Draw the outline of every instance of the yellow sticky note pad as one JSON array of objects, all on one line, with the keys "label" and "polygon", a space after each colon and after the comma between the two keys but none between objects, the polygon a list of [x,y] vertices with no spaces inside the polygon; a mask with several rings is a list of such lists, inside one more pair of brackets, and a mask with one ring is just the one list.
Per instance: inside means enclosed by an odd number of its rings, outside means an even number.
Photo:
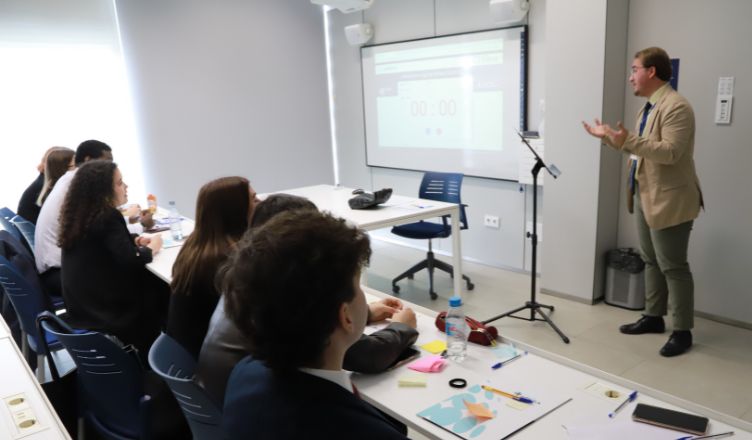
[{"label": "yellow sticky note pad", "polygon": [[421,345],[421,348],[433,354],[438,354],[442,352],[447,349],[445,341],[439,340],[434,340],[434,341]]},{"label": "yellow sticky note pad", "polygon": [[529,408],[530,406],[529,404],[521,402],[514,400],[508,400],[506,404],[509,407],[518,410],[525,410]]},{"label": "yellow sticky note pad", "polygon": [[464,403],[471,415],[472,415],[479,419],[490,419],[494,418],[494,414],[487,407],[480,403],[472,403],[465,400]]},{"label": "yellow sticky note pad", "polygon": [[413,374],[405,375],[399,378],[398,383],[398,387],[426,387],[427,383],[426,379],[423,375]]}]

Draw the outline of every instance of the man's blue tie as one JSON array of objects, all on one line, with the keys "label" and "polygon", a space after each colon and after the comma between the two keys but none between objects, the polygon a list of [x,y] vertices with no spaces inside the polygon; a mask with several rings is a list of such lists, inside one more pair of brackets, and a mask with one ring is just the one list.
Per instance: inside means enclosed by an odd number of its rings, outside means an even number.
[{"label": "man's blue tie", "polygon": [[[629,181],[631,192],[634,195],[635,183],[635,176],[638,160],[632,158],[631,163],[629,177]],[[639,136],[642,136],[647,120],[650,110],[652,106],[650,102],[647,102],[644,108],[639,128]]]}]

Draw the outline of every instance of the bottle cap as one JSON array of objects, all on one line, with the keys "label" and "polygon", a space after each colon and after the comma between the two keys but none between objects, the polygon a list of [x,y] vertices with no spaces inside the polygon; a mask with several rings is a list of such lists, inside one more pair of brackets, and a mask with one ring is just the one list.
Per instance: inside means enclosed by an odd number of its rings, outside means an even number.
[{"label": "bottle cap", "polygon": [[462,305],[462,301],[460,297],[455,295],[456,296],[452,296],[449,300],[449,306],[452,307],[458,307]]}]

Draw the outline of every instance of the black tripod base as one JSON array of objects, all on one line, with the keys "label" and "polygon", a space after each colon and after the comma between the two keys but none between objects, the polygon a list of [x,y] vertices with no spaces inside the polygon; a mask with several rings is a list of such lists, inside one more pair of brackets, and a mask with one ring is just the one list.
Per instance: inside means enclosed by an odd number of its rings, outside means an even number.
[{"label": "black tripod base", "polygon": [[[570,343],[569,339],[556,325],[541,309],[547,309],[553,312],[554,308],[553,306],[541,304],[534,301],[527,301],[524,305],[517,308],[483,321],[483,324],[486,324],[508,316],[508,317],[530,321],[545,321],[552,327],[565,343]],[[514,314],[527,309],[530,309],[530,318],[526,318],[518,316],[514,316]],[[536,314],[540,315],[541,318],[536,318]]]}]

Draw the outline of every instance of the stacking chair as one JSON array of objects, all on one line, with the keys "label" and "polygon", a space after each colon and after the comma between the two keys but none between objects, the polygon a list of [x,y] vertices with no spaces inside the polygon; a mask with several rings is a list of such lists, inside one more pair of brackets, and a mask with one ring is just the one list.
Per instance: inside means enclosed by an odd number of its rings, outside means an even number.
[{"label": "stacking chair", "polygon": [[[103,334],[91,331],[79,334],[54,314],[46,312],[39,316],[39,326],[59,340],[71,355],[77,367],[77,374],[79,386],[79,417],[86,420],[105,438],[114,440],[137,439],[148,439],[150,431],[151,398],[144,390],[144,379],[142,366],[135,356]],[[79,433],[84,431],[79,424]]]},{"label": "stacking chair", "polygon": [[215,404],[201,385],[196,382],[195,371],[196,361],[179,343],[166,334],[162,333],[152,346],[149,352],[149,363],[153,371],[163,378],[170,388],[189,424],[194,439],[199,440],[220,438],[222,436],[219,429],[222,417],[221,407]]},{"label": "stacking chair", "polygon": [[41,384],[45,380],[44,367],[46,359],[45,352],[40,345],[40,338],[45,337],[46,346],[53,352],[63,351],[60,342],[52,335],[47,333],[43,334],[39,333],[36,324],[36,318],[42,312],[48,310],[48,306],[45,301],[42,292],[27,281],[7,259],[0,255],[0,285],[3,289],[6,297],[15,310],[21,330],[22,351],[25,357],[29,359],[30,350],[36,353],[37,378]]},{"label": "stacking chair", "polygon": [[10,221],[12,217],[6,218],[2,215],[0,215],[0,230],[5,230],[20,242],[24,244],[24,239],[17,227]]},{"label": "stacking chair", "polygon": [[35,231],[35,224],[25,219],[19,215],[17,215],[10,219],[10,221],[17,229],[21,235],[25,244],[30,251],[32,255],[34,255]]},{"label": "stacking chair", "polygon": [[16,215],[14,211],[7,207],[4,207],[0,208],[0,218],[3,218],[9,220]]},{"label": "stacking chair", "polygon": [[[448,216],[441,216],[442,223],[438,223],[423,221],[393,227],[391,232],[402,237],[428,240],[428,247],[427,258],[418,263],[392,280],[392,291],[399,294],[400,288],[397,283],[404,278],[413,279],[414,274],[424,269],[428,269],[429,285],[429,292],[431,299],[436,299],[437,295],[434,290],[434,269],[439,269],[448,273],[453,277],[454,273],[452,265],[436,259],[432,250],[432,239],[439,238],[448,238],[451,234],[451,226],[448,221]],[[460,230],[468,229],[464,206],[461,202],[460,196],[463,174],[454,173],[425,172],[419,191],[419,198],[459,204]],[[474,286],[468,276],[462,275],[463,279],[467,282],[467,290],[473,290]]]}]

